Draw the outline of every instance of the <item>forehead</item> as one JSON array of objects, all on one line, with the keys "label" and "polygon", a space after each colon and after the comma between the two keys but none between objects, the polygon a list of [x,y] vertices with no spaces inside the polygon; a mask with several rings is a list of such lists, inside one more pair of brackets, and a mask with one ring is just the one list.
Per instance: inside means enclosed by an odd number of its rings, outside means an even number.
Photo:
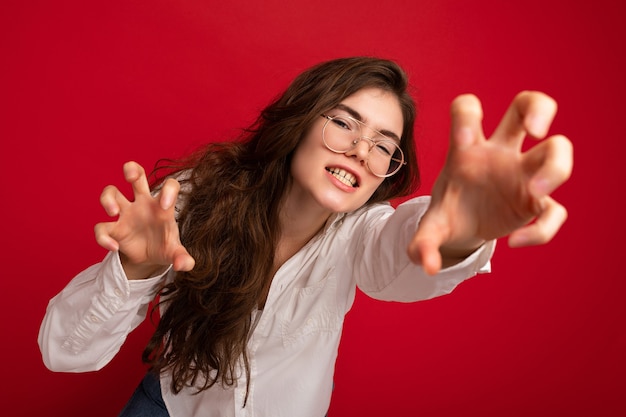
[{"label": "forehead", "polygon": [[395,94],[391,92],[377,88],[365,88],[345,98],[338,107],[349,113],[348,109],[354,112],[351,116],[365,123],[370,127],[390,136],[395,136],[399,139],[402,135],[404,122],[399,100]]}]

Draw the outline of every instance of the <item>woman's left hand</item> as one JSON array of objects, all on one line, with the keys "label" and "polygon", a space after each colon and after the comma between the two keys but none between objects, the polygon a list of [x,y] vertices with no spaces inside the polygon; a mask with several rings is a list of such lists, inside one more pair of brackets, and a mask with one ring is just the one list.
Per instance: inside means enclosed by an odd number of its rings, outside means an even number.
[{"label": "woman's left hand", "polygon": [[[549,195],[570,177],[573,164],[573,150],[571,142],[561,135],[546,137],[557,108],[556,101],[542,93],[525,91],[517,95],[492,136],[487,140],[482,130],[482,108],[479,100],[473,95],[458,96],[453,102],[451,108],[451,140],[446,162],[433,188],[431,202],[408,249],[409,256],[416,263],[421,264],[427,273],[434,274],[444,267],[460,261],[486,241],[507,236],[510,247],[518,247],[543,244],[551,240],[567,218],[567,210]],[[543,141],[522,153],[522,145],[527,135]]]}]

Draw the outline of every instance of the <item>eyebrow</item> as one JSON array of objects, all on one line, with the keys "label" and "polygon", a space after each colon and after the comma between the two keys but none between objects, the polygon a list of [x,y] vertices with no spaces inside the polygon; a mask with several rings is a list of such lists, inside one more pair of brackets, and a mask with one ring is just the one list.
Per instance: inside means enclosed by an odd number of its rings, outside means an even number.
[{"label": "eyebrow", "polygon": [[[362,117],[359,112],[352,108],[344,104],[337,104],[336,108],[344,111],[350,114],[350,116],[359,121],[365,124]],[[383,130],[375,129],[380,133],[388,137],[397,141],[397,142],[401,142],[401,141],[397,134],[391,131],[382,129]]]}]

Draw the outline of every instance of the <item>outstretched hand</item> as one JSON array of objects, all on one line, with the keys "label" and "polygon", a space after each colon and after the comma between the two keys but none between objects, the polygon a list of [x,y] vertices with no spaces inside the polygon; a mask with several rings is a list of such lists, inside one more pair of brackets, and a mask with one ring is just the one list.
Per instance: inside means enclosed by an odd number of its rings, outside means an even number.
[{"label": "outstretched hand", "polygon": [[166,180],[157,196],[151,194],[144,169],[136,162],[129,162],[124,165],[124,174],[126,181],[132,185],[135,201],[130,201],[114,186],[106,186],[99,201],[109,216],[119,216],[115,221],[99,223],[95,226],[96,241],[104,248],[113,251],[119,251],[122,264],[129,279],[137,279],[146,278],[172,265],[175,270],[191,270],[196,262],[181,244],[174,210],[180,187],[179,183],[173,179]]},{"label": "outstretched hand", "polygon": [[[543,244],[551,240],[568,216],[566,209],[549,195],[569,177],[572,171],[573,155],[571,142],[563,135],[546,136],[557,110],[556,102],[545,94],[538,92],[522,92],[516,96],[492,136],[486,140],[482,128],[482,106],[474,95],[463,95],[455,99],[451,107],[450,147],[446,162],[433,188],[431,202],[408,249],[409,256],[416,263],[421,264],[427,273],[434,274],[444,267],[461,260],[486,241],[507,236],[510,247],[518,247]],[[543,141],[522,153],[522,143],[527,135]]]}]

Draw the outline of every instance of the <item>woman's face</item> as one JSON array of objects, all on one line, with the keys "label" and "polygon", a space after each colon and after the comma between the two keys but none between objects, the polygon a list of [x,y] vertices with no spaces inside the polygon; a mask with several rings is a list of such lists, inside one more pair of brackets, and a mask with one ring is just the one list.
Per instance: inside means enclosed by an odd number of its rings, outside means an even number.
[{"label": "woman's face", "polygon": [[[360,141],[355,148],[345,153],[336,153],[328,149],[322,139],[323,126],[327,119],[321,115],[295,150],[291,166],[293,181],[292,193],[299,199],[307,199],[311,202],[330,212],[351,212],[364,205],[384,180],[371,173],[366,164],[370,153],[370,143],[365,140]],[[393,93],[377,88],[365,88],[343,100],[337,108],[328,110],[327,115],[332,116],[342,115],[353,117],[368,126],[362,128],[362,134],[369,137],[373,136],[372,128],[391,137],[401,138],[403,131],[403,118],[399,101]]]}]

